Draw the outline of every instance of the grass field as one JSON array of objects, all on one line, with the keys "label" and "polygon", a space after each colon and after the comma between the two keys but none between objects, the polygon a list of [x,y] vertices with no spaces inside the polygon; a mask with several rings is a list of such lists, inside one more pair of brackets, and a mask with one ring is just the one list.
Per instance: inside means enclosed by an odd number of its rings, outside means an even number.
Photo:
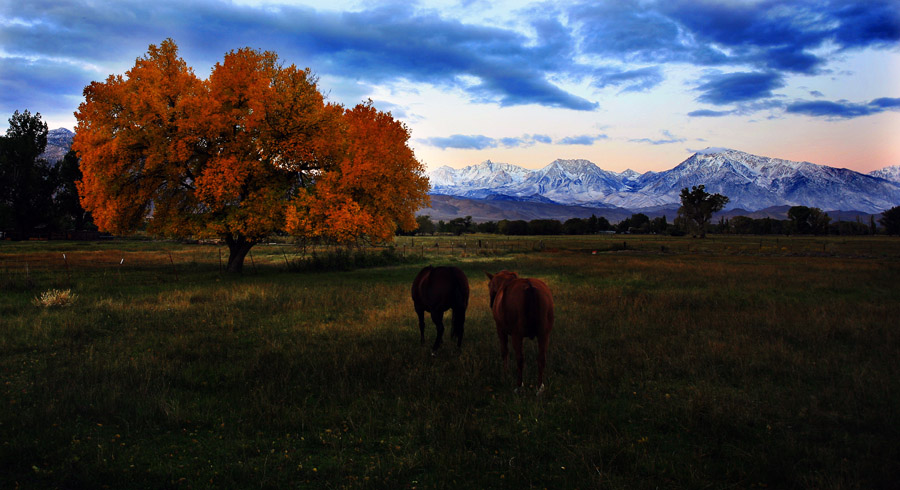
[{"label": "grass field", "polygon": [[[461,238],[401,238],[389,257],[396,265],[319,272],[291,246],[258,245],[240,277],[220,273],[219,246],[140,241],[0,243],[0,488],[818,488],[897,488],[900,484],[900,240],[889,238],[771,238],[529,237],[516,240],[472,236]],[[488,310],[485,272],[504,269],[544,279],[554,292],[557,319],[549,350],[547,391],[539,398],[532,387],[517,395],[513,391],[514,372],[503,373],[494,326]],[[419,269],[428,264],[456,264],[468,274],[472,291],[462,351],[448,342],[434,359],[428,350],[435,332],[430,322],[421,346],[408,286]],[[73,292],[69,306],[41,307],[34,298],[54,288]],[[535,383],[535,344],[527,340],[525,384]]]}]

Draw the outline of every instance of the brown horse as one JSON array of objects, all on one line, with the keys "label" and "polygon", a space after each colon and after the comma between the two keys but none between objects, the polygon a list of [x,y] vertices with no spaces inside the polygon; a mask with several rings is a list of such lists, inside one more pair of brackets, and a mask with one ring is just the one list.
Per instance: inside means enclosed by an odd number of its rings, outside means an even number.
[{"label": "brown horse", "polygon": [[451,339],[455,337],[457,341],[457,346],[461,347],[464,329],[465,316],[469,297],[469,286],[467,278],[463,272],[458,267],[435,267],[429,266],[422,269],[414,279],[411,291],[413,302],[418,318],[421,339],[421,343],[425,342],[424,332],[425,328],[424,313],[429,311],[437,330],[436,340],[432,348],[432,355],[441,346],[444,330],[443,315],[448,309],[452,309],[452,318]]},{"label": "brown horse", "polygon": [[517,386],[522,388],[524,359],[523,346],[523,338],[537,339],[539,349],[537,361],[538,365],[538,395],[544,390],[543,378],[546,361],[546,352],[554,320],[553,301],[549,287],[542,280],[530,278],[519,278],[516,273],[504,270],[495,274],[486,273],[489,280],[490,303],[499,338],[504,369],[507,369],[508,353],[508,340],[511,335],[516,356],[517,368]]}]

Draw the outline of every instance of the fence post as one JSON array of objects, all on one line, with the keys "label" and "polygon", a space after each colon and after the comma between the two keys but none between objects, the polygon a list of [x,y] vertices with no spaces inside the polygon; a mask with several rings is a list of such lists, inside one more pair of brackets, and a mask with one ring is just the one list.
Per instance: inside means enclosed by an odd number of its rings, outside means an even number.
[{"label": "fence post", "polygon": [[68,281],[71,282],[71,278],[68,261],[65,253],[62,254],[64,260],[67,277]]},{"label": "fence post", "polygon": [[172,264],[173,271],[175,278],[176,281],[178,281],[178,277],[177,270],[175,266],[174,261],[172,257],[171,252],[168,252],[168,257],[169,255],[171,266]]}]

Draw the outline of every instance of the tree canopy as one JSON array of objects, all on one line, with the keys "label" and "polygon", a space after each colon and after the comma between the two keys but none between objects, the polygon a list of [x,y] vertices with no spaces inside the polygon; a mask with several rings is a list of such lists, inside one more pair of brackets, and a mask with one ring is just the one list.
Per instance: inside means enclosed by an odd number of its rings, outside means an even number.
[{"label": "tree canopy", "polygon": [[792,232],[800,234],[808,234],[823,235],[828,233],[828,228],[831,218],[819,208],[803,206],[792,206],[788,211],[787,216],[791,223]]},{"label": "tree canopy", "polygon": [[33,115],[26,109],[23,113],[16,110],[9,120],[9,127],[5,136],[0,136],[0,228],[8,227],[23,232],[45,224],[50,217],[51,205],[50,197],[53,187],[51,165],[38,158],[46,147],[48,130],[39,113]]},{"label": "tree canopy", "polygon": [[27,110],[20,112],[16,110],[9,120],[9,127],[5,136],[0,136],[0,229],[11,229],[17,231],[17,236],[24,238],[37,231],[42,233],[65,229],[83,229],[90,224],[90,217],[79,205],[74,183],[80,176],[77,158],[71,152],[58,162],[47,161],[41,157],[47,145],[48,130],[39,113],[32,114]]},{"label": "tree canopy", "polygon": [[878,220],[885,228],[886,233],[890,235],[900,234],[900,206],[896,206],[882,212],[882,217]]},{"label": "tree canopy", "polygon": [[690,188],[683,188],[680,194],[681,206],[677,213],[696,225],[700,236],[705,237],[706,233],[706,229],[714,213],[722,210],[729,200],[729,198],[720,194],[709,194],[705,189],[704,184]]},{"label": "tree canopy", "polygon": [[361,239],[388,240],[396,229],[415,229],[414,211],[427,200],[428,180],[408,144],[409,130],[389,114],[377,111],[369,101],[350,109],[325,101],[310,70],[282,64],[275,53],[245,48],[227,53],[204,81],[179,57],[176,43],[169,38],[146,52],[125,75],[111,75],[103,82],[93,82],[84,89],[85,100],[76,114],[78,125],[73,146],[80,156],[83,179],[77,183],[83,206],[92,213],[99,229],[121,234],[146,225],[148,232],[165,236],[221,236],[229,246],[228,271],[239,272],[250,248],[273,232],[287,232],[304,237],[346,242]]}]

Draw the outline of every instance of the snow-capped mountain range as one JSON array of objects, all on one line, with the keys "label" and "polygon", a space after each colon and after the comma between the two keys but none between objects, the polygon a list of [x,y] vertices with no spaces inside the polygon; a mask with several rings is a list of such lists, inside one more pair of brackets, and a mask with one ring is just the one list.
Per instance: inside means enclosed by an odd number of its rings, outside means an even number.
[{"label": "snow-capped mountain range", "polygon": [[709,193],[720,193],[731,198],[726,210],[738,208],[750,211],[785,205],[801,205],[829,210],[851,210],[876,213],[900,204],[900,166],[890,167],[868,174],[809,163],[757,156],[731,149],[709,148],[698,152],[668,171],[640,173],[630,170],[618,173],[604,170],[588,160],[556,160],[540,170],[530,170],[514,165],[489,161],[459,169],[443,166],[429,174],[433,194],[480,199],[555,202],[560,204],[596,207],[618,207],[635,210],[680,204],[680,189],[703,184]]}]

